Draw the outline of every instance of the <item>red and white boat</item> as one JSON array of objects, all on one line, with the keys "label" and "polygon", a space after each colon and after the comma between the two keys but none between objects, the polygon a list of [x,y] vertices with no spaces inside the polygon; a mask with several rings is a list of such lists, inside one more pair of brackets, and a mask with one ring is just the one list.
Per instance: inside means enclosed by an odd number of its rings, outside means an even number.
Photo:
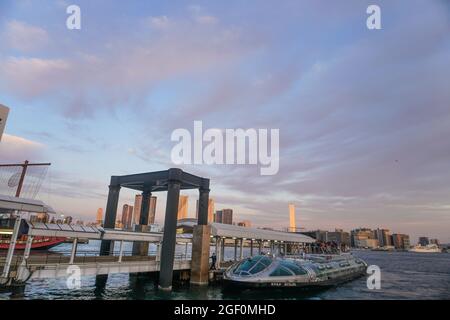
[{"label": "red and white boat", "polygon": [[[5,219],[9,221],[6,221],[3,218],[0,224],[0,251],[8,250],[10,245],[10,240],[13,233],[13,228],[10,228],[11,224],[13,226],[15,219]],[[63,237],[52,237],[34,236],[31,246],[31,249],[38,249],[45,250],[60,244],[64,242],[67,239]],[[16,242],[15,250],[24,250],[27,242],[28,236],[24,234],[24,235],[19,236]]]}]

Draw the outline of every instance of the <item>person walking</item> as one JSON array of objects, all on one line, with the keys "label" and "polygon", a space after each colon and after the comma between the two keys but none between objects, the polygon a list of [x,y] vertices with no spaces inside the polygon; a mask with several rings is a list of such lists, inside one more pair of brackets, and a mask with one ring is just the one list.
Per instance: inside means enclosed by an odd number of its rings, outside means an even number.
[{"label": "person walking", "polygon": [[210,268],[210,270],[216,270],[216,255],[214,252],[211,257],[212,262]]}]

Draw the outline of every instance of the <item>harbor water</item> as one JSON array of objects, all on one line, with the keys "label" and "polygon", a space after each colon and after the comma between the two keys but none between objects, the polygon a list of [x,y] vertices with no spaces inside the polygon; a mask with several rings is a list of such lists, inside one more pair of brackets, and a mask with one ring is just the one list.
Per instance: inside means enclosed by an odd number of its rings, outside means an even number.
[{"label": "harbor water", "polygon": [[[65,278],[38,280],[31,280],[27,285],[23,296],[14,297],[8,292],[0,292],[0,299],[295,299],[398,299],[450,299],[450,253],[442,253],[384,252],[364,250],[352,251],[352,254],[363,259],[370,265],[378,265],[381,270],[381,289],[370,290],[366,287],[367,276],[331,288],[319,290],[296,290],[290,289],[250,290],[235,292],[230,292],[223,289],[220,284],[203,287],[190,286],[186,284],[175,285],[171,293],[158,291],[153,280],[145,277],[131,277],[127,274],[115,274],[109,275],[107,285],[104,291],[100,293],[95,291],[95,277],[82,277],[80,289],[68,289]],[[92,241],[88,244],[80,244],[78,248],[80,252],[98,252],[99,242]],[[70,251],[70,244],[63,244],[50,250],[56,254],[65,254]],[[234,247],[225,247],[225,259],[232,259],[234,255]],[[177,254],[183,254],[186,249],[184,245],[177,245]],[[244,257],[250,254],[249,248],[244,248]]]}]

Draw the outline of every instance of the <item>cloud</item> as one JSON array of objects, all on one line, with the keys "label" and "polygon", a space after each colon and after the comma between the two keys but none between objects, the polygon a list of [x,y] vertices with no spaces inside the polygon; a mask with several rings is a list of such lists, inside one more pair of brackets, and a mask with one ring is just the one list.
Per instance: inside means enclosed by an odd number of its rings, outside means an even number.
[{"label": "cloud", "polygon": [[2,75],[0,79],[8,89],[26,98],[32,98],[45,95],[49,93],[53,93],[65,83],[69,77],[68,73],[71,68],[69,62],[62,59],[44,59],[36,58],[14,57],[10,57],[0,62],[0,72]]},{"label": "cloud", "polygon": [[167,28],[170,24],[169,18],[166,16],[160,16],[156,17],[152,17],[148,18],[149,25],[157,29],[163,29]]},{"label": "cloud", "polygon": [[68,117],[88,117],[98,108],[113,108],[126,104],[141,105],[154,88],[162,82],[212,72],[217,72],[236,62],[255,48],[255,42],[244,37],[237,28],[215,26],[207,29],[199,28],[197,24],[187,19],[179,19],[173,23],[165,16],[148,18],[152,25],[165,30],[160,33],[155,33],[147,27],[137,24],[138,31],[131,32],[128,38],[119,39],[112,36],[104,41],[107,45],[96,51],[86,47],[79,51],[79,44],[73,44],[77,49],[73,53],[57,58],[20,57],[12,56],[0,57],[0,89],[7,90],[20,98],[33,99],[48,98],[49,95]]},{"label": "cloud", "polygon": [[2,163],[13,162],[22,162],[27,159],[30,160],[34,160],[42,158],[42,154],[45,148],[43,144],[20,137],[4,133],[2,140],[0,143],[0,160]]},{"label": "cloud", "polygon": [[24,22],[13,20],[6,23],[6,28],[4,32],[4,36],[9,46],[20,51],[27,52],[42,48],[46,46],[49,42],[49,37],[47,32],[42,28],[30,25]]}]

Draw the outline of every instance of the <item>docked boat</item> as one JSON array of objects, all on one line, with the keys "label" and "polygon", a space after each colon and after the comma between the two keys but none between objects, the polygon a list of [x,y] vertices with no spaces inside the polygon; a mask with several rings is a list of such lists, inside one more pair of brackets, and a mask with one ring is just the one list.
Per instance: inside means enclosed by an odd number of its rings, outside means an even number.
[{"label": "docked boat", "polygon": [[248,258],[234,264],[225,271],[223,277],[226,284],[231,286],[252,288],[273,287],[312,287],[331,286],[360,277],[366,273],[367,264],[364,261],[349,254],[343,254],[341,255],[308,255],[303,259],[270,256],[266,255],[260,255]]},{"label": "docked boat", "polygon": [[409,248],[409,252],[426,253],[439,253],[443,251],[435,244],[429,244],[425,246],[422,246],[419,244],[410,249]]},{"label": "docked boat", "polygon": [[[0,219],[0,255],[2,251],[6,251],[9,249],[11,241],[15,219],[11,218],[5,219]],[[49,237],[35,236],[32,240],[31,245],[31,249],[45,250],[53,247],[65,242],[67,238],[57,237]],[[15,248],[17,250],[23,250],[25,249],[28,237],[24,231],[26,225],[24,220],[22,220],[20,233],[16,241]]]}]

